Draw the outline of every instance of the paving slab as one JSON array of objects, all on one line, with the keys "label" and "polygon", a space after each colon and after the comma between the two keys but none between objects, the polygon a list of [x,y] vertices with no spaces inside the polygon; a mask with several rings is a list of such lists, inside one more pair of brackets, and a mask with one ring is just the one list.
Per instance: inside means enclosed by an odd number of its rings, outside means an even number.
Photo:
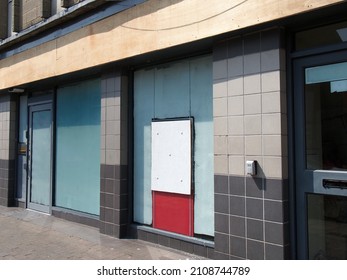
[{"label": "paving slab", "polygon": [[171,260],[190,259],[199,260],[204,258],[179,251],[169,248],[139,240],[133,239],[118,239],[106,235],[100,234],[99,229],[76,223],[64,220],[45,214],[21,208],[9,208],[0,206],[0,260],[66,260],[116,260]]}]

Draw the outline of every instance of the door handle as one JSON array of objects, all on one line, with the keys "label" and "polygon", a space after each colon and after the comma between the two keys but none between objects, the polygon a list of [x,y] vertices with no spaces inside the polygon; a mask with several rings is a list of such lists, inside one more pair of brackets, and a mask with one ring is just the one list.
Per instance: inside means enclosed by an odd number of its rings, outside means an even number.
[{"label": "door handle", "polygon": [[329,189],[333,188],[342,189],[347,189],[347,181],[345,180],[341,180],[327,179],[323,179],[323,181],[322,183],[324,188]]}]

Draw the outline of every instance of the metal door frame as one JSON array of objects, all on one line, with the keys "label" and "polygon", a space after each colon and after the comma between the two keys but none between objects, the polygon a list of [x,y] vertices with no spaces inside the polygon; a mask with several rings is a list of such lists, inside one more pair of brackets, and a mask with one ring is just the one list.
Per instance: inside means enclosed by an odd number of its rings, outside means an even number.
[{"label": "metal door frame", "polygon": [[[27,195],[26,199],[27,203],[26,208],[46,213],[51,214],[52,210],[52,199],[53,165],[53,108],[51,99],[50,95],[40,99],[34,98],[28,101],[28,134],[29,132],[28,139],[27,166]],[[50,147],[51,151],[50,162],[50,175],[49,196],[49,200],[48,205],[42,205],[30,202],[30,198],[32,187],[32,143],[32,120],[33,122],[32,116],[34,112],[45,111],[49,110],[51,115],[50,140]]]},{"label": "metal door frame", "polygon": [[308,259],[308,236],[307,201],[307,194],[311,193],[322,194],[340,195],[347,196],[347,190],[338,191],[330,189],[318,188],[315,183],[329,173],[328,177],[347,180],[347,172],[320,170],[306,170],[306,148],[305,139],[306,135],[305,118],[305,93],[304,89],[305,81],[305,68],[331,64],[347,61],[347,50],[338,51],[324,54],[319,54],[293,60],[293,69],[294,81],[293,88],[294,122],[293,126],[294,138],[294,161],[295,183],[296,233],[296,251],[298,259]]}]

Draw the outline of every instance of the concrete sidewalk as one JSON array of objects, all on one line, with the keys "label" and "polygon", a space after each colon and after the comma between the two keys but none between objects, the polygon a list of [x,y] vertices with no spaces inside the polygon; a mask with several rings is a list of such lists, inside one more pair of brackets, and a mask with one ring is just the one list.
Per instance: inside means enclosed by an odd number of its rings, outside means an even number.
[{"label": "concrete sidewalk", "polygon": [[197,256],[188,254],[168,248],[138,240],[125,239],[119,240],[99,233],[99,229],[67,221],[58,218],[24,209],[18,208],[8,208],[0,206],[0,260],[10,259],[22,260],[26,259],[37,260],[57,260],[61,259],[66,260],[70,259],[81,260],[95,259],[108,260],[116,259],[125,260],[149,260],[147,259],[162,260],[191,259],[204,259]]}]

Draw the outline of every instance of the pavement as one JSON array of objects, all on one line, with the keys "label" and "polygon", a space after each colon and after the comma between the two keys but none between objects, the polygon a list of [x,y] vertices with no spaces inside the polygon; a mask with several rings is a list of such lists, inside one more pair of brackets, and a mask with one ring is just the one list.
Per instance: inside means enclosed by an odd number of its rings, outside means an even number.
[{"label": "pavement", "polygon": [[0,206],[0,260],[106,260],[178,260],[187,259],[198,260],[204,258],[136,239],[118,239],[105,235],[99,233],[99,229],[79,224],[64,220],[48,215],[21,208],[9,208]]}]

